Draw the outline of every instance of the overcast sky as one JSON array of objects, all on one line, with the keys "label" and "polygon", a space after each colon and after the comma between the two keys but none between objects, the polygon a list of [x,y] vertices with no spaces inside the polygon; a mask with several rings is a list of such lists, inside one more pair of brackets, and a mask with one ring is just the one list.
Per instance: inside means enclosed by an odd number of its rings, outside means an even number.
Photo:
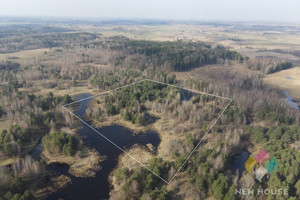
[{"label": "overcast sky", "polygon": [[64,17],[106,18],[123,19],[155,19],[196,20],[253,21],[272,21],[295,22],[300,22],[300,0],[0,0],[0,16],[41,16]]}]

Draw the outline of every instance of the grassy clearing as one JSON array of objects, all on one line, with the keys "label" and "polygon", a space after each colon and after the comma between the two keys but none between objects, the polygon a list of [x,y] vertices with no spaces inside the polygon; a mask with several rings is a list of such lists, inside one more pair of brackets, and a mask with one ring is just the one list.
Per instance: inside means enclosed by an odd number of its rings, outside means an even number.
[{"label": "grassy clearing", "polygon": [[14,160],[12,159],[14,158],[8,158],[10,159],[5,159],[7,160],[0,161],[0,166],[6,166],[11,164],[11,162],[12,164]]},{"label": "grassy clearing", "polygon": [[[128,152],[129,154],[138,160],[142,163],[146,165],[148,165],[150,161],[153,157],[153,155],[149,150],[144,147],[138,146],[133,146]],[[119,158],[118,161],[118,168],[121,168],[125,166],[130,169],[134,169],[141,166],[140,165],[138,162],[133,161],[131,157],[126,154],[123,153]]]},{"label": "grassy clearing", "polygon": [[27,60],[32,59],[40,58],[40,57],[44,56],[44,52],[46,51],[48,52],[53,51],[47,48],[43,48],[41,49],[29,50],[12,53],[2,54],[0,54],[0,61],[5,60],[9,60],[21,63]]},{"label": "grassy clearing", "polygon": [[[185,136],[189,133],[182,131],[186,129],[183,127],[189,127],[189,122],[182,123],[178,123],[178,121],[171,115],[163,115],[165,116],[160,116],[160,118],[157,122],[153,124],[153,130],[157,131],[160,135],[161,139],[161,141],[158,147],[158,156],[163,158],[166,160],[170,161],[174,161],[174,155],[169,153],[171,152],[174,147],[174,146],[173,142],[177,141],[181,141],[183,144],[185,140]],[[190,133],[193,131],[198,131],[196,130],[192,130],[188,132]],[[152,111],[150,114],[155,115]]]},{"label": "grassy clearing", "polygon": [[[34,88],[20,88],[19,91],[31,93],[33,93],[36,95],[45,95],[51,92],[56,96],[62,96],[66,94],[68,94],[71,96],[73,96],[84,93],[94,94],[98,94],[99,92],[97,89],[89,87],[88,85],[88,81],[78,81],[78,85],[80,86],[67,88],[66,89],[48,88],[43,88],[39,86]],[[36,81],[36,85],[39,85],[39,82],[42,82],[40,81]]]},{"label": "grassy clearing", "polygon": [[[263,80],[267,83],[274,86],[279,88],[288,92],[293,99],[300,100],[300,66],[298,66],[293,68],[285,70],[275,73],[267,75]],[[293,79],[288,79],[287,77],[291,77]]]}]

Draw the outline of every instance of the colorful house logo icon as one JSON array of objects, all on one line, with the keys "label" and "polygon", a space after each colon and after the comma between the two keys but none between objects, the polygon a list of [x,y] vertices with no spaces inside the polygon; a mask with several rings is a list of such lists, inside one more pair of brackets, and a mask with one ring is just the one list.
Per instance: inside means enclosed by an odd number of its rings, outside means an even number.
[{"label": "colorful house logo icon", "polygon": [[[248,159],[245,163],[245,169],[250,173],[255,173],[256,179],[260,182],[262,182],[263,177],[269,172],[272,175],[276,167],[279,171],[278,162],[273,158],[270,159],[269,155],[262,147],[259,152],[256,154],[255,159],[251,156]],[[267,163],[266,166],[266,168],[264,167],[265,163]]]},{"label": "colorful house logo icon", "polygon": [[257,162],[251,155],[245,163],[245,169],[250,173],[254,172],[255,170],[258,166]]},{"label": "colorful house logo icon", "polygon": [[258,153],[257,153],[256,157],[257,163],[258,161],[261,166],[263,161],[266,157],[267,159],[269,155],[268,154],[262,147]]},{"label": "colorful house logo icon", "polygon": [[[273,174],[273,171],[277,168],[278,164],[278,163],[274,158],[270,158],[272,159],[267,163],[267,170],[271,173],[269,174]],[[278,169],[279,171],[279,166]]]}]

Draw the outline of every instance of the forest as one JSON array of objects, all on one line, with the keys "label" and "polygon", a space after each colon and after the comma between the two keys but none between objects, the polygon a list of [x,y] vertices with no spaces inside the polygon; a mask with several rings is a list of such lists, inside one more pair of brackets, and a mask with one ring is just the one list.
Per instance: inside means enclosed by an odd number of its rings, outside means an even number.
[{"label": "forest", "polygon": [[[62,105],[72,102],[77,94],[85,93],[96,94],[135,82],[146,78],[233,99],[233,101],[217,122],[203,142],[180,171],[171,184],[167,185],[156,176],[141,167],[120,166],[112,171],[111,177],[114,188],[110,192],[111,199],[205,199],[209,198],[230,200],[252,198],[235,195],[235,188],[288,188],[290,196],[263,196],[263,199],[284,199],[295,200],[300,198],[300,157],[299,150],[300,116],[299,111],[288,106],[285,98],[280,90],[264,83],[263,78],[268,74],[294,67],[294,62],[288,60],[255,58],[246,56],[217,43],[180,39],[172,41],[159,41],[131,39],[123,36],[106,36],[100,32],[90,32],[79,30],[75,27],[36,25],[1,25],[0,32],[0,152],[0,199],[38,199],[37,192],[50,178],[46,162],[34,160],[29,154],[40,141],[47,152],[74,158],[77,152],[81,151],[81,140],[70,133],[78,122],[71,116],[61,109]],[[158,122],[162,131],[175,133],[168,137],[162,137],[162,144],[169,144],[165,150],[158,149],[157,155],[153,154],[147,166],[156,173],[169,180],[202,137],[216,117],[228,103],[217,98],[191,93],[186,94],[191,100],[186,100],[182,89],[151,82],[141,82],[133,87],[127,87],[95,100],[87,111],[87,116],[97,124],[116,119],[141,127],[154,126]],[[244,151],[254,153],[258,147],[265,148],[279,163],[280,171],[275,172],[262,186],[251,174],[244,172],[240,177],[230,169],[232,161],[236,155]],[[173,123],[167,127],[163,127],[164,118]]]},{"label": "forest", "polygon": [[[2,129],[0,135],[0,156],[2,160],[9,160],[8,165],[0,166],[0,184],[1,186],[0,193],[3,194],[3,199],[36,199],[29,190],[30,185],[38,180],[42,177],[47,178],[47,174],[44,169],[44,164],[34,160],[28,155],[32,149],[37,143],[42,136],[53,130],[65,125],[67,119],[70,123],[72,120],[69,116],[65,117],[65,114],[59,109],[60,105],[71,102],[71,97],[68,95],[60,96],[56,96],[51,92],[44,96],[36,96],[36,95],[18,91],[19,86],[9,83],[7,85],[2,85],[0,94],[2,101],[1,107],[2,109],[1,119],[6,121],[10,127]],[[72,154],[74,142],[69,136],[64,136],[70,140],[66,142],[67,144],[63,146],[63,153]],[[53,148],[58,148],[61,143],[54,142],[52,145]],[[60,138],[59,142],[64,142]],[[45,143],[48,141],[45,138]]]},{"label": "forest", "polygon": [[[116,45],[115,42],[115,38],[112,38],[113,40],[112,44],[109,43],[109,48],[113,50],[125,51],[125,54],[133,55],[134,59],[131,60],[133,66],[138,66],[143,67],[144,63],[133,63],[138,62],[139,58],[145,56],[146,60],[145,62],[155,67],[159,67],[165,70],[184,71],[188,70],[192,68],[201,66],[209,64],[214,64],[220,62],[224,62],[226,59],[231,60],[236,60],[242,62],[244,58],[238,53],[227,49],[225,47],[219,46],[213,47],[207,43],[201,42],[191,42],[183,41],[179,40],[175,42],[163,42],[143,41],[129,40],[125,38],[123,40],[122,37]],[[120,61],[114,61],[120,63],[124,62],[120,56]]]}]

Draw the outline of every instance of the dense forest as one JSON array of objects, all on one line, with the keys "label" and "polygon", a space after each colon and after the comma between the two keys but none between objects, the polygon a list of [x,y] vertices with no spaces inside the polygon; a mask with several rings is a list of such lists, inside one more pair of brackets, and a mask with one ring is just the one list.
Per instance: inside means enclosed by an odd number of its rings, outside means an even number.
[{"label": "dense forest", "polygon": [[120,52],[113,60],[113,65],[124,65],[130,67],[138,68],[143,70],[147,68],[160,69],[174,71],[186,71],[192,68],[210,64],[223,63],[227,60],[236,60],[243,63],[244,58],[238,53],[234,51],[231,51],[219,45],[214,47],[208,43],[200,42],[193,42],[180,40],[173,42],[161,42],[141,40],[132,40],[122,37],[114,37],[102,42],[96,43],[95,45],[115,51]]},{"label": "dense forest", "polygon": [[56,47],[69,46],[75,43],[79,43],[80,42],[84,43],[91,38],[95,39],[97,36],[92,34],[84,33],[67,33],[75,30],[72,29],[54,26],[38,25],[27,24],[29,25],[0,25],[0,53],[7,53],[18,52],[24,50],[30,50],[42,48],[51,48]]},{"label": "dense forest", "polygon": [[244,63],[250,69],[258,71],[262,71],[263,73],[268,74],[274,73],[283,70],[288,69],[293,67],[293,66],[292,62],[288,61],[280,60],[262,59],[258,59],[254,60],[248,60],[248,61]]}]

